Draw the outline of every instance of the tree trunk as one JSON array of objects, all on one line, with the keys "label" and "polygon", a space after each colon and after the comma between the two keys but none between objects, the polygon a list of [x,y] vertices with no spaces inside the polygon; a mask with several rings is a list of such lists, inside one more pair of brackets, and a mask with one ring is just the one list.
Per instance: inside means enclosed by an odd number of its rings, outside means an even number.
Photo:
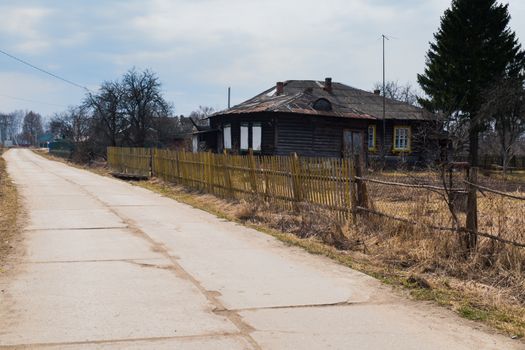
[{"label": "tree trunk", "polygon": [[506,176],[509,162],[509,160],[507,152],[503,151],[505,152],[502,152],[502,170],[504,178]]},{"label": "tree trunk", "polygon": [[479,166],[478,165],[478,161],[479,139],[479,133],[475,128],[471,128],[469,132],[469,156],[470,166],[475,167]]}]

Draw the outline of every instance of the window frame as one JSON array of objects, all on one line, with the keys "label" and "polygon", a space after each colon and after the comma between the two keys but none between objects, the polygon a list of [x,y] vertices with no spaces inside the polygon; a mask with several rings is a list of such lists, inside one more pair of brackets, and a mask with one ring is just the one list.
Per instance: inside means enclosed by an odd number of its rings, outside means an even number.
[{"label": "window frame", "polygon": [[[229,123],[223,125],[223,148],[226,150],[231,150],[232,148],[232,127],[231,123]],[[226,130],[229,129],[229,143],[229,147],[227,147],[227,144],[226,139],[227,141],[226,134]]]},{"label": "window frame", "polygon": [[[240,151],[248,151],[250,147],[250,136],[249,138],[250,130],[250,124],[247,122],[241,122],[240,127],[239,139],[240,143],[239,148],[240,146]],[[243,135],[243,130],[245,130],[245,135]],[[244,141],[246,142],[244,144],[243,140]]]},{"label": "window frame", "polygon": [[[397,125],[399,126],[394,126],[393,135],[393,144],[392,144],[394,153],[395,152],[411,152],[412,143],[411,140],[412,134],[410,125]],[[398,131],[402,129],[406,129],[407,130],[406,137],[406,147],[397,147],[397,139]]]},{"label": "window frame", "polygon": [[[377,148],[376,149],[377,143],[377,127],[374,123],[373,125],[369,125],[367,131],[367,145],[368,151],[375,152]],[[373,145],[371,147],[370,144],[370,129],[372,129],[372,141]]]},{"label": "window frame", "polygon": [[[262,124],[261,122],[252,122],[251,127],[252,136],[251,140],[252,142],[251,147],[254,153],[255,152],[261,152],[262,150]],[[256,127],[257,128],[259,129],[259,140],[258,148],[255,147],[255,142],[254,144],[255,139],[254,135],[255,135],[254,131]]]}]

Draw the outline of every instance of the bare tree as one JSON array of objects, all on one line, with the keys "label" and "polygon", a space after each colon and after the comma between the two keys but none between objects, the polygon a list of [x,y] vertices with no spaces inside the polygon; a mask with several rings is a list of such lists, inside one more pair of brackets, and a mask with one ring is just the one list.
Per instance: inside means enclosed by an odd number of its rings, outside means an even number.
[{"label": "bare tree", "polygon": [[25,115],[23,122],[22,133],[24,141],[29,144],[34,146],[38,146],[38,137],[42,135],[43,133],[42,119],[41,115],[31,111]]},{"label": "bare tree", "polygon": [[74,143],[78,143],[87,142],[89,139],[91,124],[90,116],[88,115],[85,107],[70,107],[67,111],[56,115],[51,120],[49,125],[50,132]]},{"label": "bare tree", "polygon": [[525,90],[521,79],[512,79],[508,78],[502,80],[486,91],[484,98],[485,101],[480,110],[478,123],[487,123],[496,134],[499,144],[499,149],[502,159],[503,172],[506,173],[509,163],[517,150],[517,142],[525,131]]},{"label": "bare tree", "polygon": [[25,114],[24,112],[19,110],[8,114],[0,114],[0,144],[3,144],[5,146],[10,142],[15,145],[18,145],[18,136],[21,130],[22,120]]},{"label": "bare tree", "polygon": [[154,119],[169,116],[172,108],[170,104],[164,99],[161,93],[161,84],[157,76],[152,72],[148,70],[141,72],[132,69],[124,75],[122,82],[123,96],[123,110],[128,121],[129,126],[128,139],[132,146],[144,147],[149,142],[158,140],[154,127]]},{"label": "bare tree", "polygon": [[208,117],[214,113],[215,112],[214,108],[207,106],[199,106],[197,110],[191,112],[189,116],[193,121],[195,123],[200,126],[205,126],[209,125],[209,122]]},{"label": "bare tree", "polygon": [[84,101],[84,106],[92,110],[93,124],[96,140],[104,146],[116,146],[121,145],[122,140],[128,127],[128,121],[125,116],[123,109],[123,103],[124,91],[121,83],[117,81],[113,82],[104,82],[101,86],[97,94],[89,94]]},{"label": "bare tree", "polygon": [[16,110],[8,114],[8,117],[9,121],[7,124],[7,132],[13,142],[14,145],[18,145],[20,142],[19,138],[22,127],[22,122],[25,114],[24,111],[20,110]]},{"label": "bare tree", "polygon": [[418,94],[415,88],[409,83],[402,85],[397,81],[387,81],[385,84],[385,88],[383,92],[383,86],[382,82],[376,82],[374,86],[374,90],[379,90],[381,95],[384,95],[388,98],[398,101],[404,102],[415,106],[419,106],[418,101]]}]

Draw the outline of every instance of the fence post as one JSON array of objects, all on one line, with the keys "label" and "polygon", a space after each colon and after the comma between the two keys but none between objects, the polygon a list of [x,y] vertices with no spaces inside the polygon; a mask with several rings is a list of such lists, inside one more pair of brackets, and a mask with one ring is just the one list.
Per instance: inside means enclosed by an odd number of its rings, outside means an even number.
[{"label": "fence post", "polygon": [[478,228],[477,207],[477,189],[474,184],[477,184],[477,179],[478,167],[473,167],[467,170],[468,190],[467,204],[466,227],[467,232],[465,233],[464,240],[467,251],[471,253],[475,251],[477,247],[477,232]]},{"label": "fence post", "polygon": [[153,161],[154,153],[154,149],[151,147],[150,146],[149,153],[149,163],[150,177],[154,177],[154,165]]},{"label": "fence post", "polygon": [[249,151],[248,155],[250,163],[250,179],[252,191],[253,193],[257,193],[257,189],[256,170],[256,164],[253,149],[250,148]]},{"label": "fence post", "polygon": [[357,205],[364,208],[368,208],[368,196],[366,187],[366,183],[360,179],[363,175],[362,167],[362,163],[358,154],[355,157],[355,165],[354,163],[355,169],[356,182],[357,196]]},{"label": "fence post", "polygon": [[290,161],[291,167],[291,176],[293,193],[294,197],[294,201],[298,203],[302,201],[302,189],[300,169],[300,162],[297,153],[293,152],[290,156],[291,162]]},{"label": "fence post", "polygon": [[352,221],[354,225],[357,223],[357,195],[356,197],[357,189],[356,191],[357,186],[357,182],[355,176],[355,172],[354,159],[351,158],[353,157],[349,157],[348,160],[348,168],[350,199],[351,209]]},{"label": "fence post", "polygon": [[223,153],[222,160],[223,164],[223,171],[225,180],[225,184],[227,188],[228,193],[231,199],[235,198],[234,197],[234,193],[232,185],[228,161],[229,163],[229,155],[227,154],[227,150],[225,149]]},{"label": "fence post", "polygon": [[179,155],[177,150],[174,151],[175,159],[176,175],[178,184],[180,185],[182,181],[181,179],[180,168],[179,159]]},{"label": "fence post", "polygon": [[210,187],[211,193],[215,194],[215,164],[216,159],[212,153],[211,152],[207,152],[209,153],[210,165],[210,174],[209,172],[210,178]]}]

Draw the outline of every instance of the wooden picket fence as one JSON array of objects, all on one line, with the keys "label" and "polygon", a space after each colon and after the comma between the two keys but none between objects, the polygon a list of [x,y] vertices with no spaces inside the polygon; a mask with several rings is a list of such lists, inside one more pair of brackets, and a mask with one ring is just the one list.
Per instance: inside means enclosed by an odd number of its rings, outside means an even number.
[{"label": "wooden picket fence", "polygon": [[[113,173],[118,176],[145,178],[155,177],[193,189],[213,194],[228,199],[263,200],[285,210],[301,209],[301,205],[311,205],[331,213],[335,219],[344,222],[351,218],[353,223],[360,223],[359,217],[369,222],[370,215],[403,224],[424,227],[439,232],[450,232],[461,235],[462,241],[469,251],[476,249],[478,236],[502,243],[525,248],[525,241],[515,239],[517,229],[496,235],[488,230],[492,225],[485,225],[485,217],[481,220],[483,232],[478,229],[478,199],[483,201],[480,214],[488,217],[488,221],[493,221],[490,214],[498,200],[487,200],[487,193],[493,193],[515,200],[525,200],[522,194],[510,194],[480,185],[477,179],[477,167],[466,171],[466,179],[459,181],[465,186],[453,187],[451,183],[443,188],[442,173],[424,172],[421,179],[405,177],[404,182],[394,179],[375,178],[365,175],[359,159],[350,159],[289,156],[267,156],[218,154],[137,148],[108,148],[108,165]],[[450,204],[455,212],[456,224],[451,225]],[[512,201],[508,206],[516,209],[519,205]],[[518,212],[516,220],[521,220],[524,216]],[[422,215],[422,210],[433,214]],[[520,239],[524,234],[520,231],[518,235]],[[524,227],[521,223],[515,227]]]},{"label": "wooden picket fence", "polygon": [[320,207],[333,213],[339,220],[346,220],[352,212],[352,208],[356,206],[358,198],[354,190],[355,162],[347,159],[314,157],[304,158],[296,155],[284,156],[266,156],[201,153],[155,149],[127,148],[108,148],[108,165],[113,172],[119,175],[145,177],[153,176],[174,183],[229,199],[243,199],[248,200],[257,197],[286,209],[292,209],[299,203],[306,203]]},{"label": "wooden picket fence", "polygon": [[107,158],[108,164],[114,173],[119,174],[122,176],[128,176],[132,177],[147,178],[151,176],[151,162],[152,150],[144,148],[128,148],[108,147],[107,152]]}]

